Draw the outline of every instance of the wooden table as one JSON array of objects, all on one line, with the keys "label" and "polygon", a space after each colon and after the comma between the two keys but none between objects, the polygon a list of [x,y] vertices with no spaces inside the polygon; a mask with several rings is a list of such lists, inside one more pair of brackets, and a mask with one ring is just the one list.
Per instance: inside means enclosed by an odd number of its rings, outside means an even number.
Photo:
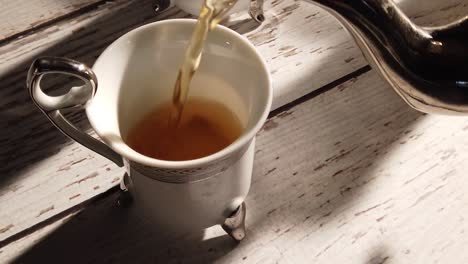
[{"label": "wooden table", "polygon": [[[25,87],[26,71],[33,58],[42,55],[64,56],[92,64],[103,49],[116,38],[138,26],[162,19],[188,17],[176,7],[156,16],[150,0],[77,0],[57,1],[51,0],[17,1],[1,0],[0,21],[0,157],[1,161],[0,192],[0,262],[41,263],[121,262],[126,263],[454,263],[468,263],[468,177],[468,118],[425,115],[410,109],[369,67],[351,38],[331,16],[313,5],[297,0],[266,1],[266,22],[260,27],[242,15],[230,23],[231,27],[246,35],[257,47],[269,64],[274,83],[274,111],[258,136],[252,187],[248,197],[247,238],[237,246],[218,226],[199,234],[189,234],[172,238],[162,237],[145,224],[132,210],[117,207],[118,186],[124,171],[105,159],[61,135],[33,105]],[[468,14],[468,0],[407,0],[398,2],[412,18],[424,25],[437,25]],[[92,133],[83,113],[75,113],[69,117],[88,133]],[[50,80],[51,90],[66,87],[67,79]]]}]

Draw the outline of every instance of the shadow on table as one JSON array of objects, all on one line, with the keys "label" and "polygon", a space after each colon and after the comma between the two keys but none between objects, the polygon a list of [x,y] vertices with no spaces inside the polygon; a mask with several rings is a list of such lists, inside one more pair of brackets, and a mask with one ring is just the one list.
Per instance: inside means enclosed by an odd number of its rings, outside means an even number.
[{"label": "shadow on table", "polygon": [[[5,54],[11,54],[9,59],[2,62],[5,68],[0,74],[0,140],[2,147],[0,154],[0,161],[3,165],[0,169],[0,187],[6,187],[14,182],[16,178],[39,162],[59,152],[63,146],[73,144],[70,140],[60,133],[34,105],[29,96],[26,86],[26,78],[29,67],[34,59],[41,56],[51,56],[66,57],[80,61],[91,66],[104,48],[120,36],[134,28],[147,23],[165,18],[170,14],[177,16],[187,16],[183,13],[173,10],[158,17],[154,14],[151,1],[137,1],[116,9],[73,31],[67,29],[69,22],[55,24],[55,31],[46,30],[35,32],[33,38],[33,44],[38,39],[57,38],[56,42],[49,46],[31,46],[31,37],[29,36],[14,41],[14,46],[4,45],[10,50],[4,50]],[[70,78],[62,77],[57,78],[46,76],[44,86],[49,94],[63,94],[71,87]],[[80,129],[85,130],[90,128],[83,111],[67,115]],[[126,19],[120,19],[126,13]],[[119,3],[112,3],[109,5],[119,5]],[[9,68],[5,67],[13,65]]]},{"label": "shadow on table", "polygon": [[391,255],[388,248],[387,249],[384,245],[380,245],[370,250],[369,251],[369,256],[366,262],[363,263],[368,264],[383,264],[387,262],[391,257]]},{"label": "shadow on table", "polygon": [[[233,239],[226,235],[205,240],[203,231],[197,234],[179,235],[170,235],[158,231],[143,221],[135,213],[132,207],[122,208],[116,206],[117,193],[88,207],[69,219],[65,219],[57,228],[53,229],[42,239],[15,259],[13,263],[145,263],[211,263],[233,250],[238,244]],[[40,233],[50,228],[46,227]]]},{"label": "shadow on table", "polygon": [[[322,98],[315,98],[313,102],[326,109],[320,109],[303,99],[299,106],[278,111],[275,117],[270,120],[275,125],[265,124],[274,127],[261,133],[270,133],[269,138],[274,138],[276,143],[270,143],[269,147],[275,151],[277,161],[271,161],[271,170],[265,174],[255,173],[251,193],[263,192],[262,198],[270,201],[266,208],[262,208],[257,218],[252,220],[251,225],[261,232],[276,232],[278,237],[297,228],[305,237],[314,236],[314,232],[320,233],[329,228],[335,229],[341,227],[328,224],[331,219],[341,219],[340,215],[349,214],[348,207],[354,201],[367,194],[372,183],[381,174],[375,169],[406,143],[402,138],[412,136],[413,127],[424,118],[424,114],[410,108],[376,73],[371,70],[329,91],[326,96],[314,95]],[[299,146],[302,153],[310,153],[310,156],[293,154],[294,150],[287,146]],[[291,118],[295,118],[292,126],[281,128],[281,123]],[[271,229],[270,223],[288,223],[279,228],[276,224],[275,231]],[[376,201],[375,208],[379,207],[384,201]],[[293,133],[300,130],[301,138]],[[310,118],[320,116],[323,112],[323,118]],[[337,99],[339,95],[346,99]],[[295,116],[294,111],[301,112]],[[350,212],[354,215],[360,212]],[[285,129],[291,133],[284,133]],[[269,181],[278,183],[273,185]]]},{"label": "shadow on table", "polygon": [[[358,116],[358,118],[332,124],[336,131],[353,131],[347,138],[341,137],[339,133],[328,135],[326,140],[318,141],[311,145],[307,145],[315,135],[323,135],[322,127],[311,126],[303,132],[311,135],[301,147],[314,147],[319,149],[322,161],[313,156],[302,158],[311,162],[319,162],[311,175],[302,175],[299,168],[296,174],[291,170],[293,181],[286,179],[287,183],[307,184],[304,195],[282,203],[274,204],[275,208],[283,208],[290,211],[282,213],[281,217],[295,221],[303,216],[305,226],[315,226],[319,228],[326,228],[327,217],[333,214],[338,214],[356,197],[365,192],[367,184],[376,176],[372,166],[382,162],[384,155],[389,155],[402,135],[423,115],[410,109],[392,90],[382,83],[381,87],[374,88],[384,90],[368,100],[359,100],[363,96],[354,92],[354,96],[349,96],[349,102],[343,104],[330,102],[331,106],[326,114],[330,120],[343,120],[343,116]],[[133,214],[132,210],[116,209],[114,205],[116,197],[110,197],[101,202],[89,207],[83,212],[73,217],[46,236],[16,259],[17,263],[42,262],[74,262],[78,263],[89,262],[131,262],[136,263],[147,262],[164,263],[188,261],[198,263],[208,263],[219,259],[235,249],[236,245],[227,235],[203,241],[203,233],[174,238],[163,236],[147,227]],[[267,180],[262,182],[263,175],[255,174],[254,179],[255,183],[252,191],[279,197],[295,191],[291,185],[284,185],[275,189],[268,188]],[[266,217],[271,217],[270,221],[274,221],[277,214],[266,214],[251,221],[250,225],[254,232],[261,233],[261,228],[268,229]],[[290,137],[280,131],[281,127],[271,129],[272,133],[278,132],[275,143],[271,143],[271,148],[289,150],[279,146],[289,141],[285,137]],[[295,165],[294,160],[283,160],[295,157],[282,152],[281,158],[286,166]],[[382,100],[386,102],[388,112],[374,110]],[[303,207],[288,207],[287,205],[301,200],[308,199]],[[323,173],[322,168],[326,166],[333,167],[334,173]],[[288,115],[279,115],[272,120],[277,122]],[[393,120],[393,124],[384,123],[385,118]],[[365,143],[367,139],[374,147],[367,147]],[[296,118],[306,118],[308,114],[301,114]],[[350,90],[352,94],[353,87],[335,89]],[[329,145],[340,141],[339,147]],[[369,137],[369,128],[373,129],[372,133],[373,137]],[[315,185],[316,182],[328,183],[325,185]],[[308,105],[305,98],[301,105]],[[341,167],[347,164],[352,164],[352,167]],[[369,109],[365,114],[361,109]],[[276,219],[281,223],[285,219]],[[352,145],[359,141],[360,145]]]}]

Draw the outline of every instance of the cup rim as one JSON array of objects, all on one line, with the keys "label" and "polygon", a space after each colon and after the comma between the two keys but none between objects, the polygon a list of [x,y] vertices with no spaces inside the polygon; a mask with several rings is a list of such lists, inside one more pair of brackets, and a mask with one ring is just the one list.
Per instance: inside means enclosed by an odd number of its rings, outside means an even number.
[{"label": "cup rim", "polygon": [[[179,161],[171,161],[152,158],[139,153],[131,148],[122,138],[117,142],[108,139],[100,134],[93,122],[93,118],[88,118],[93,128],[104,142],[123,157],[127,159],[147,166],[168,169],[183,169],[197,167],[214,162],[240,149],[248,144],[255,136],[257,132],[261,129],[269,114],[272,103],[273,93],[271,76],[266,63],[262,56],[258,52],[255,47],[248,39],[237,32],[222,25],[217,25],[213,32],[220,31],[233,37],[247,48],[253,51],[256,60],[260,62],[261,70],[266,78],[268,85],[266,89],[266,95],[267,99],[260,117],[254,126],[247,130],[237,139],[227,147],[213,154],[198,159]],[[126,33],[110,44],[101,54],[93,65],[97,65],[102,58],[103,54],[112,50],[113,46],[129,37],[137,32],[150,27],[156,27],[168,24],[193,25],[198,20],[190,19],[170,19],[147,24],[134,29]],[[87,108],[86,110],[88,116],[91,116]]]}]

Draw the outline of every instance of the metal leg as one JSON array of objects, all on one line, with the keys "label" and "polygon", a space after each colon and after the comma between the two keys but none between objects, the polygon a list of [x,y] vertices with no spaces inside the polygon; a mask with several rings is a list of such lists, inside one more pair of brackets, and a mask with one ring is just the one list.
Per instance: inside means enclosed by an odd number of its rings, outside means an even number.
[{"label": "metal leg", "polygon": [[242,203],[239,207],[230,217],[226,219],[222,225],[222,227],[228,234],[230,236],[236,241],[238,242],[242,241],[245,237],[246,236],[245,223],[246,211],[246,207],[245,203]]},{"label": "metal leg", "polygon": [[122,180],[120,184],[121,193],[120,193],[118,198],[117,199],[117,206],[122,208],[126,208],[130,206],[133,200],[133,198],[128,190],[128,188],[131,182],[129,177],[127,173],[125,173]]},{"label": "metal leg", "polygon": [[262,23],[265,19],[263,8],[264,0],[251,0],[250,8],[249,13],[252,18],[259,23]]}]

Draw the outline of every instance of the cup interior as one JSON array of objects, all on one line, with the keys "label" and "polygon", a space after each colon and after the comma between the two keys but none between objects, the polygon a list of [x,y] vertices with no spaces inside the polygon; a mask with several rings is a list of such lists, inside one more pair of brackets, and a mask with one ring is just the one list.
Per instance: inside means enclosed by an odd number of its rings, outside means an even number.
[{"label": "cup interior", "polygon": [[[126,158],[151,166],[170,167],[182,162],[156,160],[139,154],[125,144],[125,140],[131,128],[148,113],[156,107],[171,100],[175,80],[196,21],[191,19],[178,19],[153,23],[136,29],[124,35],[108,47],[97,60],[93,68],[98,78],[98,87],[95,97],[87,109],[88,118],[99,136],[112,148]],[[270,109],[272,95],[270,78],[265,63],[247,39],[235,32],[219,25],[208,37],[199,69],[192,80],[189,97],[200,97],[221,103],[237,115],[244,128],[244,134],[231,145],[217,153],[200,159],[200,162],[216,158],[247,143],[258,131],[266,118]]]}]

